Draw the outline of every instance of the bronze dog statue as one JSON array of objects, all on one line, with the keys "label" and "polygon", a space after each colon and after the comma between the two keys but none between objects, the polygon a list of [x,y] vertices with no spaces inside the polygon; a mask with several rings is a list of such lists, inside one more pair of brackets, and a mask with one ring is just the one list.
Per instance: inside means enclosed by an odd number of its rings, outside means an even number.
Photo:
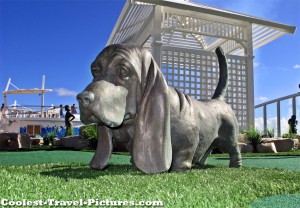
[{"label": "bronze dog statue", "polygon": [[230,167],[241,167],[241,156],[237,141],[238,133],[238,123],[232,108],[223,101],[227,86],[227,64],[225,55],[220,48],[216,49],[220,67],[220,76],[218,85],[212,99],[199,101],[194,99],[175,88],[168,86],[161,71],[148,50],[138,46],[123,44],[109,45],[100,53],[92,64],[91,69],[94,79],[83,92],[76,96],[79,103],[81,121],[86,124],[98,123],[98,145],[94,156],[89,166],[94,169],[103,169],[107,166],[112,150],[112,138],[124,143],[132,157],[132,163],[140,170],[146,173],[157,173],[167,171],[182,171],[189,170],[193,164],[204,165],[207,158],[213,148],[218,148],[230,154]]}]

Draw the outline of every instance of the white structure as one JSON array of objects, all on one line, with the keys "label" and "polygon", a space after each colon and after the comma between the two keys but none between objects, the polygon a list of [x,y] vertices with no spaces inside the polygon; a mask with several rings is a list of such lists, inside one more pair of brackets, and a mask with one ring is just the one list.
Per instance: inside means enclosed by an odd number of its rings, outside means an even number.
[{"label": "white structure", "polygon": [[[30,136],[41,135],[45,134],[47,132],[52,131],[54,127],[57,128],[57,135],[60,139],[60,137],[64,136],[65,130],[65,122],[64,118],[59,118],[59,107],[54,108],[54,106],[44,106],[44,94],[52,91],[52,89],[45,89],[45,76],[43,76],[42,81],[42,89],[35,88],[31,89],[20,89],[13,84],[9,78],[5,91],[2,92],[4,96],[4,106],[0,115],[0,133],[3,132],[28,133]],[[19,95],[22,94],[34,94],[41,95],[41,105],[33,105],[27,106],[21,105],[17,105],[16,101],[10,107],[7,103],[7,95]],[[78,113],[73,121],[74,130],[78,133],[79,127],[83,125],[80,119]],[[15,89],[9,91],[9,86],[13,86]]]},{"label": "white structure", "polygon": [[217,59],[214,51],[216,47],[221,46],[227,55],[229,67],[229,85],[226,100],[233,108],[242,128],[250,124],[254,125],[254,94],[253,71],[253,50],[285,34],[289,33],[293,34],[296,28],[294,27],[246,15],[182,0],[127,0],[123,9],[106,45],[117,43],[130,42],[149,48],[151,51],[156,61],[160,66],[167,80],[169,85],[176,87],[188,94],[197,99],[206,99],[212,96],[218,81],[219,72]]},{"label": "white structure", "polygon": [[[20,89],[13,84],[11,82],[11,78],[9,78],[5,91],[3,92],[4,98],[4,107],[7,108],[8,108],[7,101],[7,95],[10,94],[34,94],[41,95],[41,107],[40,116],[43,117],[44,115],[44,94],[50,92],[52,92],[52,89],[45,89],[45,75],[43,75],[42,80],[42,88],[40,89],[36,88],[32,89]],[[9,86],[11,85],[15,88],[17,88],[14,90],[9,90]]]}]

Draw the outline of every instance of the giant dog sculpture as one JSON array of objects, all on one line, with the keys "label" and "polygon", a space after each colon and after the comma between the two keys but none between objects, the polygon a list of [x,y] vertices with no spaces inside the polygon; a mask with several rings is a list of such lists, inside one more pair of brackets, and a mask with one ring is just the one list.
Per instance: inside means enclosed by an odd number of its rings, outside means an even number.
[{"label": "giant dog sculpture", "polygon": [[146,173],[157,173],[167,171],[184,171],[190,169],[193,164],[203,165],[212,149],[216,147],[230,154],[230,167],[241,167],[241,157],[237,141],[238,131],[238,124],[234,112],[223,100],[227,87],[227,63],[224,53],[220,48],[216,48],[220,69],[219,82],[212,99],[199,101],[192,98],[175,88],[168,86],[161,71],[148,50],[138,46],[123,44],[109,45],[100,53],[92,64],[91,69],[94,79],[83,92],[76,96],[79,103],[81,121],[86,124],[98,123],[98,146],[89,167],[96,169],[103,169],[107,166],[112,150],[112,138],[124,143],[132,157],[132,163],[140,170]]}]

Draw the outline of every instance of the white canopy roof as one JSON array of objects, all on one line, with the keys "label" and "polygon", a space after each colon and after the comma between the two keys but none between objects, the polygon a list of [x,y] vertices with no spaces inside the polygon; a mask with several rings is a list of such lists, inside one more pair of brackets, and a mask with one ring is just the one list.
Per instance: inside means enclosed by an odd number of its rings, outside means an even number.
[{"label": "white canopy roof", "polygon": [[34,88],[36,89],[24,89],[10,90],[2,92],[4,95],[9,94],[40,94],[50,92],[52,92],[52,89],[40,89]]},{"label": "white canopy roof", "polygon": [[[208,21],[211,19],[217,20],[217,22],[228,23],[230,28],[232,24],[241,26],[241,28],[250,23],[252,24],[252,31],[253,49],[258,48],[274,40],[287,33],[294,34],[296,27],[267,20],[240,13],[217,8],[189,1],[177,0],[127,0],[123,9],[106,45],[130,41],[139,34],[148,35],[150,34],[144,34],[145,30],[149,25],[153,14],[153,8],[157,5],[161,6],[166,10],[171,9],[175,9],[181,12],[182,17],[200,17]],[[163,44],[166,45],[173,43],[179,47],[198,49],[211,51],[219,45],[228,42],[228,45],[232,44],[233,38],[229,40],[217,35],[208,35],[201,33],[196,34],[188,28],[184,28],[179,31],[163,31]],[[233,49],[228,53],[237,54],[241,52],[241,48],[233,47]],[[174,20],[168,17],[163,17],[164,23],[161,24],[168,24]],[[186,36],[185,32],[190,33],[190,35]],[[178,22],[178,16],[176,21]]]}]

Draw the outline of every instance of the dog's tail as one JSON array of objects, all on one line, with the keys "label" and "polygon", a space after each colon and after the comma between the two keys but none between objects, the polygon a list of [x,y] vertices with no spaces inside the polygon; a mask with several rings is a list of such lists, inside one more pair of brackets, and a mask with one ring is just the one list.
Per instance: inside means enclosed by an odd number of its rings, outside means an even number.
[{"label": "dog's tail", "polygon": [[219,77],[219,81],[214,94],[212,97],[212,99],[218,99],[223,100],[225,96],[228,84],[228,78],[227,61],[225,55],[221,47],[217,47],[219,48],[216,48],[216,53],[218,58],[220,71]]}]

